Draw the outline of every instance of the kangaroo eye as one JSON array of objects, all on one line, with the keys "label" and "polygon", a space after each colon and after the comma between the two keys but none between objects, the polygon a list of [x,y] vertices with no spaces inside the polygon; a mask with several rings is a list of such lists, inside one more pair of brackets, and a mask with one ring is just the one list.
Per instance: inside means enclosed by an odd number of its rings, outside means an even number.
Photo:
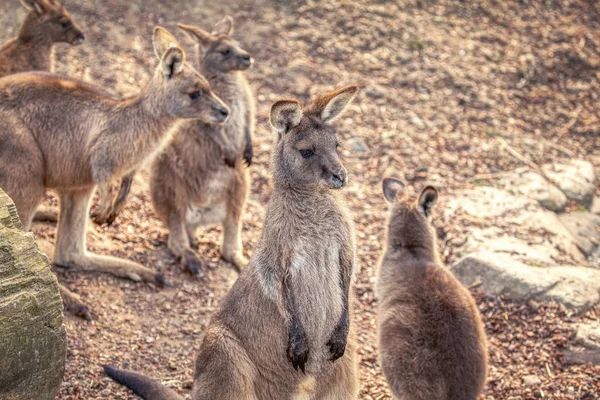
[{"label": "kangaroo eye", "polygon": [[194,91],[196,92],[189,93],[189,97],[193,100],[195,100],[201,97],[201,92],[199,91]]},{"label": "kangaroo eye", "polygon": [[229,55],[230,54],[230,50],[229,49],[225,49],[227,50],[220,51],[221,54],[225,56]]},{"label": "kangaroo eye", "polygon": [[299,151],[301,155],[304,159],[307,159],[313,156],[314,155],[314,151],[310,149],[304,149]]},{"label": "kangaroo eye", "polygon": [[72,22],[70,21],[63,21],[62,23],[61,21],[61,26],[65,29],[72,27]]}]

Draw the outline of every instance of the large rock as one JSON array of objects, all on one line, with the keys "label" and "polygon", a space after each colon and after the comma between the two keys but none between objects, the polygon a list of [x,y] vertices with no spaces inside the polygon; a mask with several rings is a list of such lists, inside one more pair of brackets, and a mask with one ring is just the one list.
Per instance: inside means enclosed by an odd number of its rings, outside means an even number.
[{"label": "large rock", "polygon": [[516,172],[506,177],[498,182],[499,186],[510,192],[513,191],[523,196],[536,200],[545,208],[551,211],[557,212],[561,212],[565,210],[567,199],[566,195],[557,187],[549,182],[538,173],[530,172],[520,173]]},{"label": "large rock", "polygon": [[587,348],[592,349],[600,349],[600,323],[596,322],[584,323],[580,324],[577,329],[575,337],[575,344],[581,345]]},{"label": "large rock", "polygon": [[482,251],[487,252],[504,252],[514,255],[518,260],[531,265],[582,264],[586,263],[586,259],[578,247],[575,239],[554,213],[545,209],[535,200],[492,187],[476,187],[458,192],[448,201],[444,209],[446,220],[461,224],[461,219],[467,223],[476,222],[478,226],[470,228],[462,249],[463,253]]},{"label": "large rock", "polygon": [[552,300],[578,310],[585,310],[600,302],[600,270],[583,267],[538,267],[527,265],[516,260],[510,254],[502,253],[481,252],[467,255],[451,268],[455,276],[466,286],[478,284],[487,295],[493,296],[504,295],[511,299],[518,300],[536,299],[541,300]]},{"label": "large rock", "polygon": [[542,169],[546,176],[562,190],[568,198],[588,208],[591,206],[594,197],[595,189],[595,183],[596,179],[593,165],[590,162],[582,160],[573,160],[564,164],[559,163],[544,165]]},{"label": "large rock", "polygon": [[559,219],[574,237],[579,248],[586,256],[591,256],[600,245],[600,216],[589,212],[576,212],[572,213],[559,215]]},{"label": "large rock", "polygon": [[63,323],[63,306],[56,277],[50,268],[48,258],[38,250],[32,233],[23,233],[14,204],[4,192],[0,189],[0,400],[51,400],[55,398],[64,373],[66,350],[66,335]]},{"label": "large rock", "polygon": [[600,197],[595,197],[590,208],[590,212],[594,213],[592,214],[600,215]]}]

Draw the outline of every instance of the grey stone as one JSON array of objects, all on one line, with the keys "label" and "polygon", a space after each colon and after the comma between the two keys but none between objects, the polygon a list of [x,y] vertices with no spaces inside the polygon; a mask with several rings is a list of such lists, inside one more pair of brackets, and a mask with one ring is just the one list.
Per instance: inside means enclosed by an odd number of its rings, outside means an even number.
[{"label": "grey stone", "polygon": [[538,210],[540,207],[536,201],[520,195],[515,195],[503,190],[492,187],[485,186],[481,186],[472,189],[468,189],[460,191],[451,199],[447,203],[447,211],[453,214],[457,212],[466,213],[478,219],[487,219],[497,217],[503,217],[511,214],[518,213],[524,210]]},{"label": "grey stone", "polygon": [[600,302],[600,270],[595,268],[566,266],[560,267],[545,268],[543,272],[559,280],[558,284],[546,292],[535,297],[541,300],[553,300],[568,307],[582,311],[591,308]]},{"label": "grey stone", "polygon": [[590,212],[597,215],[600,215],[600,197],[594,197],[594,199],[590,208]]},{"label": "grey stone", "polygon": [[[584,255],[578,248],[574,237],[553,212],[546,210],[535,200],[492,187],[478,187],[458,192],[449,200],[444,210],[447,219],[456,222],[461,217],[488,228],[472,227],[462,251],[466,253],[478,251],[501,252],[515,255],[517,260],[533,265],[555,265],[559,263],[581,264],[586,262]],[[505,233],[505,229],[509,230],[510,235]],[[502,224],[509,227],[503,229]]]},{"label": "grey stone", "polygon": [[367,146],[361,138],[355,137],[353,138],[352,138],[347,141],[347,145],[352,149],[356,151],[362,152],[366,152],[370,151],[369,147]]},{"label": "grey stone", "polygon": [[589,162],[584,160],[572,160],[567,163],[563,164],[558,163],[545,165],[541,168],[547,177],[563,191],[568,198],[588,208],[591,206],[595,191],[595,183],[596,179],[593,165]]},{"label": "grey stone", "polygon": [[527,376],[523,376],[522,381],[523,381],[523,385],[527,387],[532,386],[537,386],[541,384],[541,380],[538,376],[534,375],[525,375]]},{"label": "grey stone", "polygon": [[14,202],[0,189],[0,398],[14,400],[51,400],[55,398],[64,374],[66,350],[66,335],[63,323],[63,306],[56,278],[51,269],[47,257],[38,250],[32,233],[22,232]]},{"label": "grey stone", "polygon": [[538,173],[532,172],[519,173],[515,173],[504,178],[498,182],[499,186],[510,192],[513,191],[526,197],[537,200],[543,207],[551,211],[558,212],[563,212],[566,206],[567,197],[559,188],[549,182]]},{"label": "grey stone", "polygon": [[600,322],[594,321],[596,322],[584,323],[580,324],[577,329],[575,338],[574,340],[576,344],[582,345],[587,348],[592,349],[600,349]]},{"label": "grey stone", "polygon": [[493,296],[504,295],[511,299],[518,300],[536,299],[541,300],[553,300],[568,307],[583,310],[590,308],[600,301],[600,270],[583,267],[538,267],[527,265],[514,259],[511,255],[505,253],[480,252],[467,255],[450,269],[458,279],[466,286],[480,284],[481,289],[488,295]]},{"label": "grey stone", "polygon": [[574,212],[576,213],[563,214],[559,215],[559,219],[574,237],[579,248],[586,256],[591,256],[600,245],[600,216],[589,212]]}]

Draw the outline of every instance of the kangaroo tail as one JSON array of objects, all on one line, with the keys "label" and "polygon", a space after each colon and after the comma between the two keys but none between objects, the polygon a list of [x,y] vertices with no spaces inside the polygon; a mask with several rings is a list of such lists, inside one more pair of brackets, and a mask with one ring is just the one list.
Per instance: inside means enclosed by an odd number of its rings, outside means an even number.
[{"label": "kangaroo tail", "polygon": [[121,370],[111,366],[105,365],[103,367],[106,374],[115,381],[127,387],[145,400],[183,400],[183,397],[179,395],[174,391],[166,387],[159,382],[149,377],[139,373],[131,371]]}]

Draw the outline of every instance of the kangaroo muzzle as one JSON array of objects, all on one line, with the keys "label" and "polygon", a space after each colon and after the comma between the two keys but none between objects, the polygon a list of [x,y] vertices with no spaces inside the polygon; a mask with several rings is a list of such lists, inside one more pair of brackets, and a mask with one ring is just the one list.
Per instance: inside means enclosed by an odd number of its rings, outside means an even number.
[{"label": "kangaroo muzzle", "polygon": [[331,173],[330,179],[330,183],[333,188],[338,189],[343,187],[347,185],[348,181],[348,174],[346,169],[342,167],[342,168],[336,170]]}]

